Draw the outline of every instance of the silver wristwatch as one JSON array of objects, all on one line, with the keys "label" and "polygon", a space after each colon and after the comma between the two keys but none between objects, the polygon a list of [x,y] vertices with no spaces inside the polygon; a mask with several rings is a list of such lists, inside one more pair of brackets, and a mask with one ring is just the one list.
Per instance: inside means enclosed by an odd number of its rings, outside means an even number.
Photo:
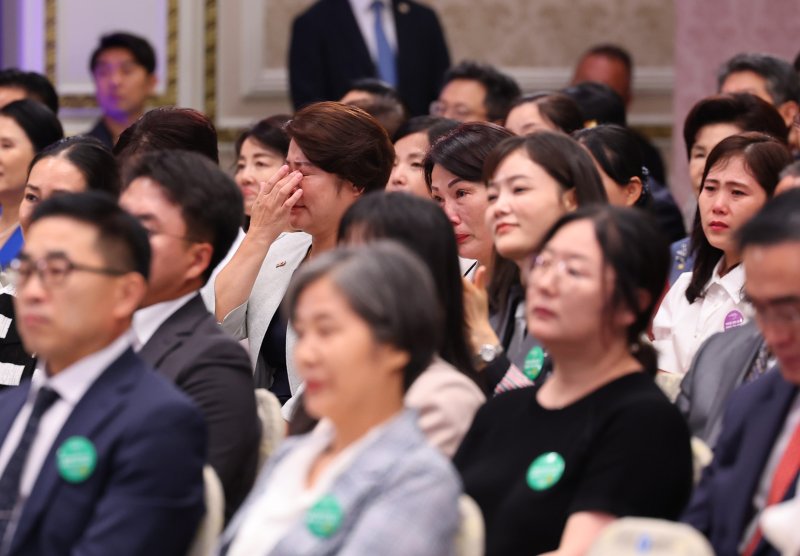
[{"label": "silver wristwatch", "polygon": [[499,344],[482,344],[480,347],[476,358],[477,362],[483,365],[488,365],[500,356],[504,351],[503,346]]}]

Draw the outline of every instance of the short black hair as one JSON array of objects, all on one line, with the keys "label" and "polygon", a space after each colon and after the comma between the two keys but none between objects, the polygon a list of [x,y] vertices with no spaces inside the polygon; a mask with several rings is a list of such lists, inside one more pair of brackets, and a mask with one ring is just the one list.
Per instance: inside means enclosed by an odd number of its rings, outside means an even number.
[{"label": "short black hair", "polygon": [[627,126],[626,119],[625,103],[621,96],[608,85],[596,82],[585,82],[567,87],[560,91],[571,98],[579,107],[583,115],[585,123],[593,121],[597,124],[616,124],[622,126]]},{"label": "short black hair", "polygon": [[41,74],[34,72],[23,71],[16,68],[9,68],[0,70],[0,87],[18,88],[24,90],[27,97],[37,100],[43,103],[56,115],[59,109],[59,101],[57,93],[54,87],[47,77]]},{"label": "short black hair", "polygon": [[753,246],[771,246],[787,242],[800,242],[800,189],[793,189],[771,198],[758,213],[739,230],[738,237],[740,250]]},{"label": "short black hair", "polygon": [[457,127],[462,123],[458,121],[442,117],[421,115],[413,117],[408,120],[398,129],[393,138],[394,143],[406,136],[421,132],[426,132],[429,144],[430,146],[437,140]]},{"label": "short black hair", "polygon": [[629,52],[621,46],[611,43],[604,43],[593,46],[582,54],[580,59],[582,60],[590,56],[602,56],[617,60],[623,64],[630,75],[633,69],[633,63],[632,58]]},{"label": "short black hair", "polygon": [[154,74],[156,67],[156,57],[155,52],[151,44],[145,38],[126,32],[115,32],[102,36],[98,45],[93,52],[90,61],[90,71],[94,73],[100,55],[105,51],[114,48],[121,48],[130,52],[137,64],[144,68],[148,74]]},{"label": "short black hair", "polygon": [[216,129],[208,116],[194,109],[173,107],[160,107],[147,112],[133,124],[123,131],[114,147],[113,151],[121,167],[137,156],[150,151],[181,149],[199,153],[215,163],[219,164],[218,139]]},{"label": "short black hair", "polygon": [[29,165],[29,173],[36,163],[44,159],[52,157],[60,157],[70,162],[81,173],[85,180],[87,190],[104,191],[115,198],[119,197],[121,185],[119,170],[115,159],[109,149],[102,143],[94,137],[78,135],[66,138],[50,145],[35,156]]},{"label": "short black hair", "polygon": [[363,91],[375,95],[389,97],[402,104],[402,99],[396,89],[389,84],[379,79],[367,77],[355,79],[351,82],[347,92],[356,91]]},{"label": "short black hair", "polygon": [[241,149],[244,141],[250,138],[263,147],[273,150],[282,156],[286,157],[290,140],[285,130],[285,126],[290,121],[291,117],[287,115],[275,115],[261,120],[240,134],[235,143],[235,151],[237,158],[241,153]]},{"label": "short black hair", "polygon": [[0,109],[0,115],[13,119],[24,132],[32,144],[34,153],[37,153],[53,143],[63,138],[64,134],[62,126],[56,115],[46,106],[40,102],[30,99],[23,99],[9,103]]},{"label": "short black hair", "polygon": [[167,199],[179,206],[187,229],[187,236],[195,240],[209,243],[214,247],[211,259],[203,274],[204,281],[208,280],[212,272],[228,253],[244,220],[242,194],[231,178],[216,165],[197,153],[178,150],[151,151],[136,159],[126,172],[124,182],[126,188],[135,178],[148,177],[159,185]]},{"label": "short black hair", "polygon": [[128,272],[137,272],[147,279],[149,275],[151,253],[148,234],[139,221],[121,208],[113,197],[103,192],[90,191],[81,193],[54,196],[38,204],[32,214],[31,224],[48,217],[66,217],[93,226],[98,232],[97,246],[107,265]]},{"label": "short black hair", "polygon": [[746,71],[755,73],[766,79],[766,88],[776,107],[788,101],[800,102],[800,77],[789,62],[775,56],[759,53],[740,53],[724,63],[718,73],[718,90],[722,88],[724,82],[731,74]]},{"label": "short black hair", "polygon": [[450,68],[444,75],[442,88],[452,81],[458,79],[477,81],[483,85],[486,90],[484,105],[487,111],[487,116],[490,121],[504,121],[512,104],[521,94],[521,89],[514,79],[498,70],[494,66],[470,60],[466,60]]}]

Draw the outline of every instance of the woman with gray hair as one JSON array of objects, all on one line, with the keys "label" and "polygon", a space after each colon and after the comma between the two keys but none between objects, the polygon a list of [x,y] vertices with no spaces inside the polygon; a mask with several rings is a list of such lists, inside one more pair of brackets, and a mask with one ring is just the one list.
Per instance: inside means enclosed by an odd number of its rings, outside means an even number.
[{"label": "woman with gray hair", "polygon": [[266,465],[250,495],[225,531],[218,554],[230,556],[272,554],[321,554],[450,555],[458,522],[458,499],[462,488],[450,463],[426,441],[416,423],[415,412],[403,409],[403,394],[432,361],[441,329],[441,317],[432,278],[421,261],[402,246],[381,240],[364,248],[335,250],[322,255],[299,270],[287,294],[287,307],[298,339],[293,352],[297,369],[306,386],[304,397],[306,412],[321,421],[311,433],[288,439]]}]

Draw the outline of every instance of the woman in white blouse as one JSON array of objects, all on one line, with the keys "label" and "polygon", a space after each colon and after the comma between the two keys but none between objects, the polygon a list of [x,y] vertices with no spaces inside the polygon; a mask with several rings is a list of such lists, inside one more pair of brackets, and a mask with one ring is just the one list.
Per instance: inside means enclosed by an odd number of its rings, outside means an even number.
[{"label": "woman in white blouse", "polygon": [[744,324],[748,315],[747,304],[743,296],[744,275],[736,239],[739,228],[758,212],[768,199],[772,197],[781,169],[793,161],[785,145],[770,136],[759,133],[744,133],[723,139],[709,154],[703,175],[691,241],[696,259],[693,271],[682,274],[667,293],[653,323],[654,344],[659,353],[659,370],[685,375],[698,348],[710,335]]}]

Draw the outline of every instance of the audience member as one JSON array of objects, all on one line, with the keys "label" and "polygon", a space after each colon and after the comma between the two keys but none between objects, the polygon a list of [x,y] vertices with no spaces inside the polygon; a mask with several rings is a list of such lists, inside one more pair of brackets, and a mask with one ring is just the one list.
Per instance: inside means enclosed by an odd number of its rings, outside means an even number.
[{"label": "audience member", "polygon": [[54,87],[47,77],[36,72],[24,71],[14,68],[0,69],[0,108],[14,101],[29,98],[45,104],[55,115],[59,112],[59,99]]},{"label": "audience member", "polygon": [[260,428],[256,412],[252,373],[246,351],[234,340],[222,331],[206,308],[199,292],[236,237],[242,217],[242,197],[232,180],[214,164],[197,153],[169,150],[144,154],[129,169],[119,204],[140,220],[148,232],[152,254],[148,292],[133,318],[134,349],[142,359],[191,397],[204,415],[208,431],[208,461],[219,476],[225,495],[225,515],[230,517],[248,493],[256,474]]},{"label": "audience member", "polygon": [[486,517],[486,556],[514,554],[585,554],[602,529],[618,517],[635,516],[677,519],[691,493],[692,469],[689,432],[679,413],[667,400],[651,378],[656,372],[656,353],[642,338],[666,279],[669,262],[667,244],[644,215],[631,209],[593,205],[563,216],[544,236],[527,280],[528,327],[549,351],[554,361],[553,375],[541,385],[514,391],[490,400],[480,409],[454,459],[463,479],[466,493],[474,498]]},{"label": "audience member", "polygon": [[493,265],[493,249],[490,232],[485,222],[484,217],[488,203],[486,188],[482,181],[482,172],[485,159],[496,145],[506,138],[512,136],[511,132],[497,125],[483,122],[474,122],[462,124],[436,141],[431,147],[423,161],[424,175],[433,199],[440,205],[450,220],[455,231],[459,254],[464,259],[476,261],[491,273]]},{"label": "audience member", "polygon": [[591,127],[604,124],[614,124],[624,126],[628,125],[624,102],[621,96],[609,86],[603,83],[595,82],[584,82],[564,88],[560,92],[573,100],[578,106],[583,116],[584,123],[583,127]]},{"label": "audience member", "polygon": [[294,350],[298,369],[307,386],[303,401],[310,416],[322,419],[312,433],[287,440],[265,466],[250,497],[224,533],[218,554],[230,556],[273,553],[437,555],[452,553],[459,520],[458,497],[462,489],[451,465],[425,440],[416,423],[417,413],[403,408],[403,395],[431,362],[443,330],[433,281],[421,261],[399,245],[381,242],[374,245],[324,253],[299,271],[287,296],[289,315],[298,337]]},{"label": "audience member", "polygon": [[375,96],[371,99],[364,98],[351,100],[345,103],[354,106],[358,107],[365,111],[376,119],[386,131],[389,136],[393,137],[402,125],[407,121],[408,117],[407,112],[401,101],[395,99],[389,96]]},{"label": "audience member", "polygon": [[[484,181],[487,185],[488,206],[485,212],[485,218],[494,247],[499,255],[513,262],[518,268],[520,277],[526,275],[532,256],[548,229],[564,214],[591,203],[606,203],[606,195],[602,183],[589,155],[572,139],[560,132],[541,131],[527,136],[509,138],[500,143],[487,157],[483,172]],[[488,376],[506,373],[510,366],[521,370],[530,381],[543,381],[546,376],[546,356],[539,342],[528,333],[525,318],[524,284],[519,278],[507,287],[506,303],[492,319],[484,307],[481,318],[469,322],[474,344],[500,346],[503,353],[483,370]]]},{"label": "audience member", "polygon": [[403,101],[396,89],[396,88],[377,78],[366,77],[357,79],[351,82],[347,91],[338,102],[348,104],[356,100],[362,100],[371,101],[381,97],[388,97],[402,105]]},{"label": "audience member", "polygon": [[459,122],[447,119],[428,116],[417,116],[406,122],[397,132],[394,136],[395,159],[386,190],[406,192],[425,198],[431,198],[431,192],[425,180],[423,162],[431,146],[440,138],[457,127]]},{"label": "audience member", "polygon": [[504,126],[516,135],[524,135],[541,129],[553,131],[559,131],[569,134],[584,127],[584,118],[579,106],[569,97],[561,93],[540,92],[520,97],[512,105],[505,120]]},{"label": "audience member", "polygon": [[53,112],[40,102],[24,98],[10,103],[0,109],[0,169],[0,242],[0,267],[6,267],[19,253],[23,242],[22,231],[19,225],[19,209],[24,196],[26,179],[31,162],[36,154],[49,145],[63,138],[63,130],[60,122]]},{"label": "audience member", "polygon": [[740,53],[724,63],[717,74],[719,93],[750,93],[772,104],[781,115],[787,128],[791,126],[795,116],[800,112],[800,77],[788,61],[771,55],[756,53]]},{"label": "audience member", "polygon": [[[234,146],[237,160],[235,168],[234,178],[243,195],[244,200],[245,230],[249,224],[253,203],[259,192],[261,186],[271,178],[285,162],[288,151],[289,139],[284,129],[291,117],[287,115],[277,115],[262,120],[243,132],[237,139]],[[243,236],[234,245],[238,246]]]},{"label": "audience member", "polygon": [[[40,202],[58,194],[91,190],[105,191],[115,198],[119,195],[120,182],[115,160],[106,147],[93,138],[82,136],[77,136],[64,139],[52,144],[37,154],[32,161],[23,199],[19,211],[19,222],[24,237],[27,233],[33,212]],[[0,290],[0,313],[7,328],[0,341],[0,389],[20,384],[24,380],[30,378],[34,369],[34,361],[24,348],[17,328],[13,302],[15,291],[13,284],[7,282]]]},{"label": "audience member", "polygon": [[146,294],[150,255],[146,231],[104,194],[96,192],[57,196],[40,204],[33,214],[24,249],[14,267],[20,331],[27,349],[39,357],[34,379],[0,395],[0,532],[4,555],[60,554],[168,555],[185,554],[203,514],[203,468],[206,446],[203,419],[190,401],[152,371],[132,350],[129,332],[132,315]]},{"label": "audience member", "polygon": [[144,114],[148,98],[153,94],[157,81],[155,51],[146,39],[126,32],[115,32],[102,36],[91,57],[89,68],[94,80],[97,101],[102,113],[101,117],[95,125],[87,134],[96,138],[111,148],[125,129],[132,124]]},{"label": "audience member", "polygon": [[504,122],[513,103],[521,94],[520,88],[513,79],[490,65],[471,61],[464,61],[448,70],[443,79],[444,83],[437,100],[430,104],[430,115],[444,117],[464,122],[482,121],[500,124]]},{"label": "audience member", "polygon": [[794,188],[800,188],[800,161],[796,161],[783,169],[780,174],[780,180],[775,190],[775,194],[779,194]]},{"label": "audience member", "polygon": [[314,102],[340,100],[350,88],[354,80],[367,77],[377,78],[396,89],[413,116],[425,114],[431,101],[435,99],[444,73],[451,64],[445,38],[436,14],[431,8],[411,0],[319,0],[294,20],[291,32],[288,63],[290,91],[295,110]]},{"label": "audience member", "polygon": [[[683,133],[687,153],[690,181],[696,197],[699,193],[702,177],[708,155],[722,139],[745,131],[756,131],[768,134],[785,143],[787,138],[785,125],[779,113],[767,102],[747,92],[726,95],[714,95],[701,100],[689,112],[684,123]],[[674,283],[683,272],[690,272],[694,264],[688,237],[671,244],[672,265],[670,275],[670,285]]]},{"label": "audience member", "polygon": [[695,262],[693,272],[682,274],[666,295],[653,322],[654,344],[659,352],[659,370],[685,375],[699,346],[714,333],[744,324],[749,307],[743,296],[744,272],[735,235],[740,227],[757,213],[774,192],[779,173],[792,160],[788,149],[777,140],[765,134],[751,132],[729,137],[720,142],[709,154],[703,176],[691,238]]},{"label": "audience member", "polygon": [[[251,361],[256,373],[256,386],[269,388],[283,403],[291,397],[299,384],[291,354],[295,339],[283,314],[278,309],[294,272],[305,259],[312,259],[335,246],[339,222],[344,211],[363,193],[384,188],[390,174],[394,153],[386,132],[373,118],[360,109],[334,102],[321,102],[300,110],[285,128],[290,139],[286,165],[268,180],[253,202],[249,230],[236,253],[216,279],[216,315],[223,328],[238,339],[248,338]],[[286,228],[301,232],[285,233]]]},{"label": "audience member", "polygon": [[790,191],[768,202],[764,209],[740,229],[739,243],[747,280],[744,287],[755,311],[755,320],[768,348],[777,360],[777,369],[771,369],[762,378],[735,391],[727,404],[713,462],[706,470],[683,519],[706,535],[717,554],[779,554],[762,536],[758,521],[765,508],[794,497],[800,464],[800,404],[798,389],[800,382],[798,319],[800,308],[800,191]]}]

